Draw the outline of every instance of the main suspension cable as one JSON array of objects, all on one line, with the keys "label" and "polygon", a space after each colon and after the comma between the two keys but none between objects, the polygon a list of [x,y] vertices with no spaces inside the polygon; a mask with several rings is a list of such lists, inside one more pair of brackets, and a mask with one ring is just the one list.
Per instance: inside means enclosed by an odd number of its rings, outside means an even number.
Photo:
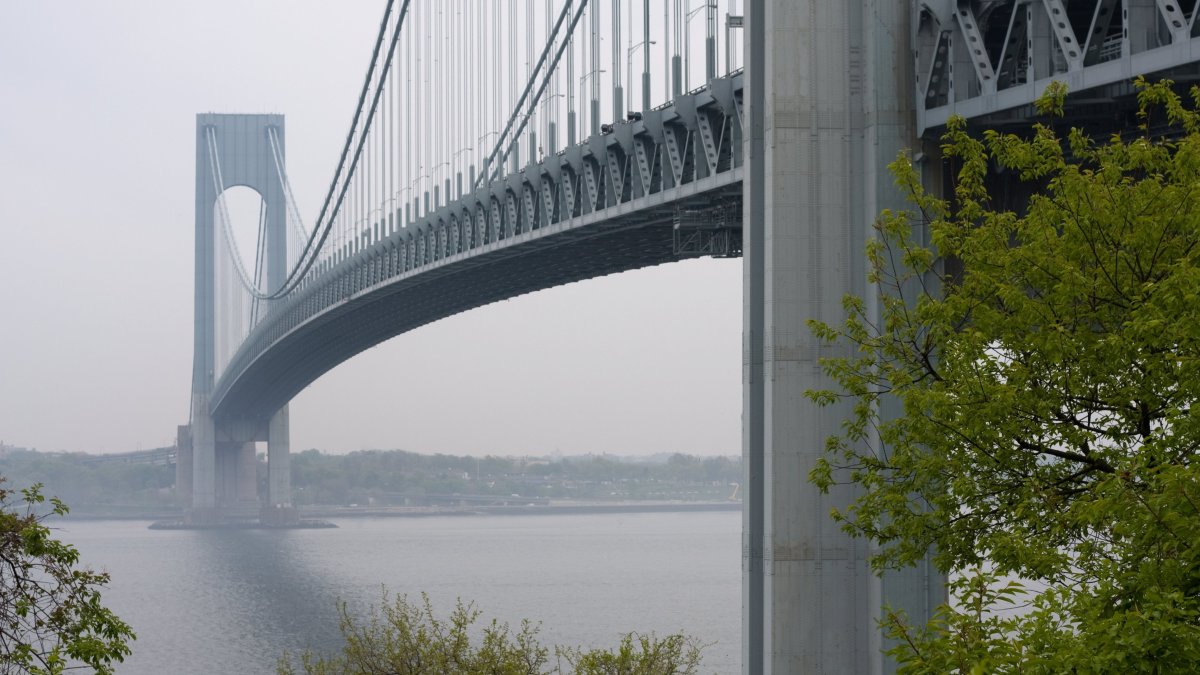
[{"label": "main suspension cable", "polygon": [[[522,109],[530,91],[537,80],[538,74],[547,57],[554,47],[556,37],[571,8],[571,3],[565,3],[555,24],[554,29],[547,42],[536,65],[532,70],[522,93],[514,107],[512,114],[500,135],[493,150],[486,159],[486,163],[497,169],[501,168],[492,163],[521,114]],[[580,6],[570,26],[568,33],[573,31],[588,0],[581,0]],[[553,71],[562,53],[561,47],[556,53],[555,59],[548,70]],[[521,121],[520,126],[515,135],[518,139],[528,120],[527,116]],[[533,98],[535,106],[545,88],[545,81]],[[511,152],[513,146],[511,142],[503,157],[501,163],[506,159]],[[480,175],[472,189],[479,187],[483,176]],[[499,175],[500,171],[494,171],[495,175]]]},{"label": "main suspension cable", "polygon": [[[520,141],[520,135],[527,124],[543,93],[548,85],[566,47],[566,40],[557,48],[554,58],[549,67],[538,90],[530,103],[529,111],[521,116],[519,110],[514,112],[514,119],[519,116],[520,118],[519,126],[513,135],[500,163],[493,166],[492,173],[488,180],[496,180],[503,171],[503,162],[511,153],[514,147]],[[582,15],[584,8],[588,5],[588,0],[582,0],[576,12],[568,29],[568,34],[572,34]],[[531,85],[536,78],[536,70],[533,77],[530,81]],[[553,43],[553,35],[550,42]],[[558,32],[556,27],[555,36]]]},{"label": "main suspension cable", "polygon": [[[362,131],[357,145],[353,142],[363,111],[363,104],[372,88],[373,76],[377,67],[379,54],[385,38],[394,0],[388,0],[369,66],[343,150],[315,226],[309,236],[296,264],[290,271],[280,288],[264,299],[277,299],[291,292],[312,267],[330,232],[334,221],[337,217],[358,162],[366,136],[366,130]],[[381,84],[386,81],[397,41],[404,23],[411,0],[403,0],[379,80]],[[379,86],[376,90],[363,128],[370,128],[383,87]],[[355,148],[350,165],[346,168],[346,160],[352,147]],[[341,178],[341,191],[337,190]],[[338,200],[333,201],[336,192]]]}]

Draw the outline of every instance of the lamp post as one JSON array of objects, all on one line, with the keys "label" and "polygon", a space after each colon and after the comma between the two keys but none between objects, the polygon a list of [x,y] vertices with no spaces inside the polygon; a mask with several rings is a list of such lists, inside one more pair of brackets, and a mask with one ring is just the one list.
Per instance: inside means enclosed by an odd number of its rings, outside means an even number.
[{"label": "lamp post", "polygon": [[[452,155],[452,161],[455,167],[456,193],[456,199],[462,197],[463,191],[462,171],[458,167],[458,157],[467,152],[473,151],[474,148],[469,146],[461,149]],[[470,178],[473,183],[474,168],[472,165]],[[449,194],[446,201],[449,202]]]},{"label": "lamp post", "polygon": [[[493,130],[485,133],[477,139],[477,145],[484,153],[482,160],[482,171],[479,177],[487,181],[491,181],[491,163],[492,159],[491,154],[486,148],[484,144],[484,140],[493,135],[497,135],[501,132],[497,130]],[[473,185],[476,181],[472,181]]]},{"label": "lamp post", "polygon": [[[422,216],[421,201],[421,193],[414,190],[416,185],[424,179],[428,178],[428,174],[422,173],[410,183],[410,190],[414,192],[413,207],[413,219],[415,220]],[[425,211],[428,212],[428,191],[424,191],[425,199]]]},{"label": "lamp post", "polygon": [[[700,6],[689,10],[686,14],[684,22],[684,91],[690,91],[690,22],[694,16],[702,10],[708,10],[708,23],[712,23],[712,15],[716,7],[715,2],[707,2]],[[715,75],[715,56],[710,53],[706,63],[706,74],[709,80]],[[711,51],[714,46],[712,42],[713,37],[711,33],[712,26],[710,24],[707,49]]]},{"label": "lamp post", "polygon": [[557,152],[557,110],[551,110],[550,107],[555,98],[566,97],[561,93],[552,93],[547,96],[542,104],[544,109],[543,113],[547,122],[547,137],[542,154],[553,154]]},{"label": "lamp post", "polygon": [[[649,45],[657,44],[657,41],[647,41],[645,40],[633,45],[627,50],[627,80],[632,83],[632,57],[637,50],[642,47],[646,48],[648,58],[648,49]],[[643,72],[642,110],[648,109],[650,100],[649,87],[649,79],[647,70]]]},{"label": "lamp post", "polygon": [[[380,228],[383,221],[382,216],[384,212],[383,204],[370,210],[367,216],[367,220],[364,240],[364,248],[378,241],[381,237]],[[380,215],[376,219],[376,214]]]},{"label": "lamp post", "polygon": [[[431,170],[432,176],[434,180],[434,194],[433,199],[434,209],[440,208],[442,204],[439,197],[439,190],[441,186],[438,179],[440,173],[439,170],[442,167],[450,167],[449,161],[444,161],[434,166]],[[447,178],[446,185],[447,200],[448,202],[449,184],[449,178]]]},{"label": "lamp post", "polygon": [[[599,116],[599,104],[598,100],[592,100],[591,134],[598,134],[600,129]],[[598,69],[584,74],[580,79],[580,99],[583,100],[585,91],[584,86],[586,80],[590,77],[607,72],[606,70]]]},{"label": "lamp post", "polygon": [[407,228],[410,224],[412,215],[410,211],[411,204],[410,203],[408,197],[412,192],[411,186],[402,189],[398,194],[401,198],[400,200],[404,207],[404,214],[403,227]]}]

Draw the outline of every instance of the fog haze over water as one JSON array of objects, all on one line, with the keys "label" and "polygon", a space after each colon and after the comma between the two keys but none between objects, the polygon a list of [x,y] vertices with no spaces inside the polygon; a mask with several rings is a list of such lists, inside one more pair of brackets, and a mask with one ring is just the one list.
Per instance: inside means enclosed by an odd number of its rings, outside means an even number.
[{"label": "fog haze over water", "polygon": [[334,650],[340,646],[335,605],[340,597],[358,612],[378,601],[382,583],[392,592],[413,595],[427,591],[441,616],[448,614],[456,597],[476,601],[487,620],[495,617],[515,625],[524,617],[542,622],[542,643],[575,646],[616,646],[620,635],[627,631],[686,632],[706,643],[703,673],[739,672],[740,636],[740,514],[736,512],[341,519],[336,530],[216,531],[150,531],[144,522],[76,521],[65,524],[64,538],[78,545],[84,560],[113,574],[104,601],[138,632],[132,656],[117,672],[122,675],[270,673],[283,650]]},{"label": "fog haze over water", "polygon": [[[0,2],[0,219],[0,443],[44,450],[121,452],[170,444],[177,424],[187,423],[192,346],[195,136],[197,112],[277,112],[286,115],[287,171],[304,219],[313,221],[341,149],[384,4],[273,0],[167,3],[150,0],[114,0],[103,2]],[[291,408],[292,448],[334,451],[379,447],[460,454],[655,453],[733,454],[740,447],[741,267],[739,260],[697,260],[587,281],[480,308],[400,336],[341,365],[299,395]]]}]

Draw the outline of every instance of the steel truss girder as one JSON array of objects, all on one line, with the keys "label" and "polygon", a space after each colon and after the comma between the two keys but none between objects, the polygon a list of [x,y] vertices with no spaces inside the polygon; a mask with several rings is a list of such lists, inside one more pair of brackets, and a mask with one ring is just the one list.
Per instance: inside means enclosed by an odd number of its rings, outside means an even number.
[{"label": "steel truss girder", "polygon": [[1063,80],[1073,93],[1126,81],[1139,74],[1154,74],[1200,62],[1200,40],[1196,36],[1200,4],[1165,0],[914,0],[913,42],[915,46],[917,126],[921,134],[943,126],[950,116],[979,117],[1032,104],[1052,80]]}]

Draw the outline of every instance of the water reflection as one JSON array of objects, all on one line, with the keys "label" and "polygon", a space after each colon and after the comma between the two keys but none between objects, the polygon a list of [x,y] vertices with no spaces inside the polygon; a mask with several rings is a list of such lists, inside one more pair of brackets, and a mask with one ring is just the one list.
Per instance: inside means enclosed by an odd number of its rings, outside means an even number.
[{"label": "water reflection", "polygon": [[113,584],[105,599],[139,633],[132,658],[118,672],[124,675],[159,673],[273,672],[279,654],[311,647],[327,652],[341,646],[335,603],[341,597],[357,612],[379,602],[381,587],[412,595],[427,591],[440,615],[448,612],[457,597],[476,601],[487,616],[514,623],[526,617],[543,622],[542,638],[547,644],[612,645],[624,631],[687,632],[716,645],[706,651],[705,672],[737,672],[740,647],[740,514],[719,513],[347,519],[335,530],[149,531],[142,522],[72,522],[63,535],[79,546],[85,562],[113,573]]}]

